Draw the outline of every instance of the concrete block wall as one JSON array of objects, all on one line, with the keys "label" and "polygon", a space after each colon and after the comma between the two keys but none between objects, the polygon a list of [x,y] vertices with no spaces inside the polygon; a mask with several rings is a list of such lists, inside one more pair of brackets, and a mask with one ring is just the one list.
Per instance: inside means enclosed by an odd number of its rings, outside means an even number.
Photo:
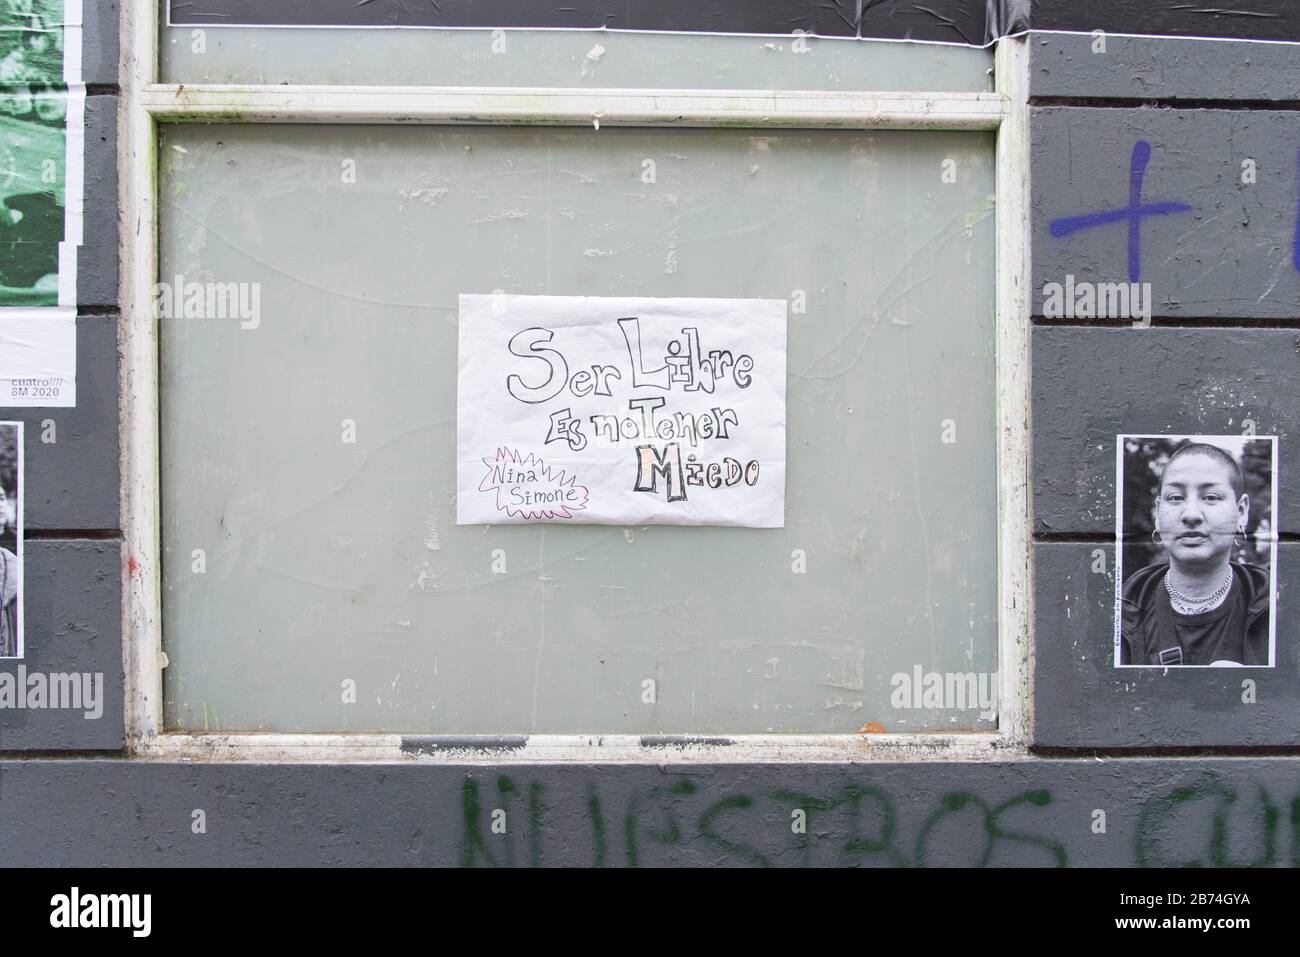
[{"label": "concrete block wall", "polygon": [[[27,422],[28,668],[50,671],[101,671],[105,677],[104,714],[0,711],[0,863],[9,864],[763,865],[1299,865],[1300,841],[1300,461],[1295,380],[1300,367],[1300,277],[1293,258],[1300,176],[1300,60],[1295,47],[1246,40],[1300,40],[1300,17],[1286,0],[1255,0],[1248,20],[1170,0],[1036,0],[1002,4],[1001,23],[1030,24],[1031,117],[1034,575],[1036,584],[1031,757],[992,762],[775,765],[452,766],[411,761],[398,766],[182,764],[123,760],[121,586],[117,395],[116,3],[87,6],[85,38],[87,83],[87,245],[82,249],[76,409],[0,410]],[[1278,667],[1255,678],[1257,703],[1243,704],[1237,671],[1117,674],[1110,662],[1113,615],[1114,442],[1117,432],[1234,432],[1245,415],[1281,440]],[[1044,317],[1041,287],[1064,276],[1117,282],[1129,269],[1127,228],[1121,223],[1058,238],[1046,230],[1051,218],[1127,206],[1133,145],[1150,143],[1144,200],[1187,202],[1192,210],[1141,224],[1139,269],[1157,295],[1151,327]],[[810,4],[808,27],[830,33],[862,32],[846,4]],[[655,6],[658,29],[719,29],[695,4]],[[500,840],[487,829],[488,808],[505,807],[521,824]],[[790,832],[793,807],[814,808],[806,836]],[[1259,180],[1241,184],[1241,160],[1254,159]],[[206,810],[208,834],[191,833],[191,813]],[[44,420],[57,422],[57,442],[39,441]],[[1107,833],[1092,830],[1095,810],[1107,811]],[[1095,29],[1107,31],[1105,53],[1094,52]],[[915,6],[912,23],[938,22]]]},{"label": "concrete block wall", "polygon": [[[1300,517],[1296,380],[1300,372],[1300,274],[1296,250],[1297,198],[1300,193],[1300,114],[1294,110],[1297,86],[1294,45],[1233,40],[1045,34],[1031,35],[1033,290],[1033,472],[1036,551],[1035,744],[1041,748],[1199,748],[1294,747],[1300,739],[1300,651],[1293,607]],[[1120,434],[1241,434],[1248,420],[1258,434],[1279,436],[1278,667],[1248,674],[1256,685],[1257,703],[1242,702],[1244,672],[1115,671],[1109,642],[1114,622],[1115,435]],[[1132,271],[1128,223],[1104,225],[1057,238],[1048,232],[1051,219],[1128,206],[1133,149],[1141,141],[1151,148],[1140,202],[1185,204],[1187,211],[1144,219],[1137,252],[1140,281],[1152,284],[1151,328],[1134,328],[1132,321],[1044,318],[1044,285],[1063,281],[1128,282]]]}]

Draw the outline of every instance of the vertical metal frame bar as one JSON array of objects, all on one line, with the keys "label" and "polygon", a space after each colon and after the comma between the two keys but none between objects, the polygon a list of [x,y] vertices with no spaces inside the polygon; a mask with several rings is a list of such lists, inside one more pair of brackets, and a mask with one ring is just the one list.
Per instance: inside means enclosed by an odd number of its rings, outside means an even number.
[{"label": "vertical metal frame bar", "polygon": [[155,118],[139,104],[142,88],[156,81],[159,40],[157,0],[126,0],[121,7],[121,35],[119,123],[120,258],[119,383],[121,444],[121,518],[124,537],[122,561],[126,741],[132,753],[161,730],[162,682],[159,482],[157,340],[157,324],[153,314],[153,288],[157,271],[156,177],[157,173]]},{"label": "vertical metal frame bar", "polygon": [[1031,464],[1030,270],[1031,240],[1029,221],[1030,179],[1029,173],[1028,42],[1025,37],[999,39],[995,55],[996,90],[1005,97],[1008,108],[996,135],[996,238],[997,302],[996,331],[998,410],[999,514],[999,731],[1009,746],[1026,744],[1032,725],[1032,645],[1034,605],[1030,471]]}]

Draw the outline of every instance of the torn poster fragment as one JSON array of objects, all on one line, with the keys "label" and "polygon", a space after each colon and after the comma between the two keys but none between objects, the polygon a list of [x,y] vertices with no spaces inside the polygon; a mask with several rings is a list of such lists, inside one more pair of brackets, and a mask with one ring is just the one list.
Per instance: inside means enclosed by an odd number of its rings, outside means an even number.
[{"label": "torn poster fragment", "polygon": [[76,403],[76,317],[71,309],[31,310],[26,314],[0,311],[0,407],[74,407]]},{"label": "torn poster fragment", "polygon": [[23,496],[25,488],[23,470],[23,423],[16,421],[0,421],[0,659],[23,657],[24,650],[22,637],[23,571]]},{"label": "torn poster fragment", "polygon": [[457,524],[553,523],[713,525],[768,528],[784,526],[785,472],[786,301],[782,300],[617,298],[493,295],[459,296]]},{"label": "torn poster fragment", "polygon": [[85,120],[86,92],[81,73],[82,0],[0,0],[0,310],[77,305],[77,251],[83,243]]}]

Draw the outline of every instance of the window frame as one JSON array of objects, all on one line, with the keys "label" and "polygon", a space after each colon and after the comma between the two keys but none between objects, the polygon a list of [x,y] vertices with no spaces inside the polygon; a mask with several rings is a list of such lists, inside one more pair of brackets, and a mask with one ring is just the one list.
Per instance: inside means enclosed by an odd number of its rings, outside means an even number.
[{"label": "window frame", "polygon": [[[118,152],[122,279],[119,327],[124,670],[127,751],[135,758],[159,760],[353,763],[421,760],[460,764],[559,763],[762,763],[989,760],[1026,756],[1029,724],[1033,598],[1029,480],[1029,320],[1028,51],[1024,36],[996,41],[993,93],[935,93],[844,91],[697,90],[170,84],[158,83],[160,22],[158,0],[124,0]],[[640,735],[446,735],[371,733],[164,732],[162,670],[167,666],[162,644],[158,328],[152,307],[158,257],[158,139],[160,123],[217,122],[238,123],[328,123],[678,127],[785,129],[976,130],[995,132],[996,392],[998,441],[998,728],[990,732],[892,734]]]}]

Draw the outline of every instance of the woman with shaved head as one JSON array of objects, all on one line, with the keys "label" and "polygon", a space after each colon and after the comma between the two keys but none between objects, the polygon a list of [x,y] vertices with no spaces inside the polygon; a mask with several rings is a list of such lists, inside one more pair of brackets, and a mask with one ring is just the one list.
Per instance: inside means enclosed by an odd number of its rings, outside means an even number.
[{"label": "woman with shaved head", "polygon": [[1270,665],[1270,573],[1264,567],[1231,560],[1236,537],[1245,535],[1251,508],[1240,467],[1231,454],[1216,446],[1199,441],[1177,447],[1162,473],[1154,507],[1152,539],[1164,548],[1169,560],[1144,567],[1125,580],[1120,605],[1120,665]]}]

